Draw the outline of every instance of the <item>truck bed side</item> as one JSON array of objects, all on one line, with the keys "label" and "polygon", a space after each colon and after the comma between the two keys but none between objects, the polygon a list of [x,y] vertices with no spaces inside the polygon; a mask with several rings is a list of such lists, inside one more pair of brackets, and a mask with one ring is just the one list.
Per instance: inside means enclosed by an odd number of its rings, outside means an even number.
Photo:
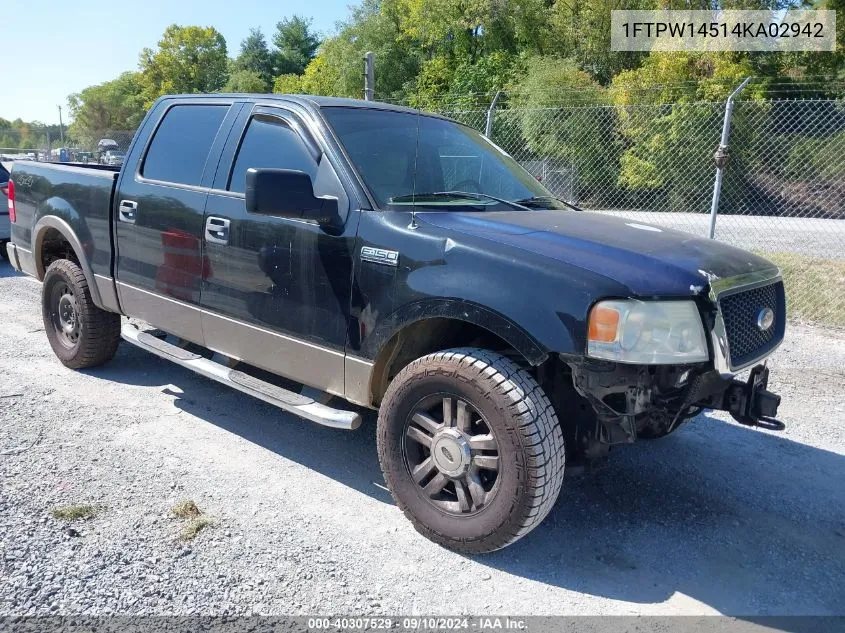
[{"label": "truck bed side", "polygon": [[108,309],[116,307],[101,302],[97,286],[103,286],[102,291],[113,285],[112,276],[113,248],[111,226],[111,209],[119,169],[48,164],[20,160],[13,165],[12,176],[15,186],[16,220],[12,227],[11,241],[15,244],[21,270],[41,280],[52,258],[50,246],[64,242],[69,244],[86,276],[97,304]]}]

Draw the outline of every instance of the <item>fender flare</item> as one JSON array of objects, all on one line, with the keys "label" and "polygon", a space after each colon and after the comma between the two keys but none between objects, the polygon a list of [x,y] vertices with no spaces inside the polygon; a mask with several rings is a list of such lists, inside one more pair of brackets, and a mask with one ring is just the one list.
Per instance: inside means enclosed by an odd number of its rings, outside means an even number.
[{"label": "fender flare", "polygon": [[548,350],[524,329],[510,319],[498,312],[477,303],[459,299],[433,298],[414,302],[404,305],[387,317],[378,329],[368,337],[362,350],[364,357],[376,359],[384,348],[398,332],[415,323],[432,318],[443,318],[467,322],[487,330],[505,341],[533,365],[540,365],[548,356]]},{"label": "fender flare", "polygon": [[32,230],[32,249],[35,268],[38,280],[42,281],[46,272],[41,255],[44,240],[47,234],[48,229],[55,229],[67,240],[76,256],[87,282],[93,303],[98,306],[103,306],[101,297],[94,274],[82,243],[70,225],[65,220],[53,215],[45,215],[38,220]]}]

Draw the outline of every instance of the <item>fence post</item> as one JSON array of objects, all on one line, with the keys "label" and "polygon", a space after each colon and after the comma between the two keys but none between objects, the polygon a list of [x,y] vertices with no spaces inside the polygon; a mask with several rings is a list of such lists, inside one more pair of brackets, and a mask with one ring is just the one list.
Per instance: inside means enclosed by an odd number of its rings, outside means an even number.
[{"label": "fence post", "polygon": [[368,101],[374,101],[375,83],[374,58],[374,52],[366,52],[364,56],[364,99]]},{"label": "fence post", "polygon": [[726,101],[724,120],[720,144],[714,156],[717,168],[711,205],[709,231],[709,238],[714,240],[715,234],[715,227],[721,190],[724,169],[727,165],[729,157],[728,150],[728,144],[730,133],[732,115],[735,97],[739,94],[750,81],[751,77],[747,77],[731,94]]},{"label": "fence post", "polygon": [[485,129],[485,136],[492,141],[493,120],[495,109],[501,93],[501,91],[497,91],[487,111]]}]

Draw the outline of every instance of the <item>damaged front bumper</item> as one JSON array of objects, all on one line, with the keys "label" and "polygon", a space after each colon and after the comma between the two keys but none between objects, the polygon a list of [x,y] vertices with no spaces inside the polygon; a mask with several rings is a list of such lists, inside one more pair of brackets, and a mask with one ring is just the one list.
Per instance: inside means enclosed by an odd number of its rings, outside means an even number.
[{"label": "damaged front bumper", "polygon": [[786,426],[776,418],[779,405],[781,400],[780,396],[768,390],[769,369],[764,365],[757,365],[751,370],[748,380],[744,382],[734,379],[730,383],[727,388],[721,395],[720,401],[711,404],[709,408],[728,411],[737,422],[750,426],[759,426],[772,430],[782,431]]},{"label": "damaged front bumper", "polygon": [[608,445],[634,442],[638,437],[657,437],[669,434],[680,425],[706,409],[727,411],[740,424],[774,430],[784,430],[784,426],[776,417],[781,398],[768,389],[769,369],[761,364],[752,368],[746,382],[722,373],[712,367],[668,366],[635,366],[587,360],[579,363],[570,363],[574,388],[578,394],[589,402],[595,415],[595,427],[588,441]]}]

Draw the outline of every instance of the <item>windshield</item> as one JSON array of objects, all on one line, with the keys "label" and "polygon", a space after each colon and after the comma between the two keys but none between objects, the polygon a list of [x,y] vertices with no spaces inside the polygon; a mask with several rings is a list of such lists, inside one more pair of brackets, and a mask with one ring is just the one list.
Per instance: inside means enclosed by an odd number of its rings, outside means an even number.
[{"label": "windshield", "polygon": [[424,207],[428,210],[523,210],[529,208],[567,208],[515,161],[475,130],[444,119],[410,113],[361,108],[327,107],[322,110],[380,208],[403,209]]}]

